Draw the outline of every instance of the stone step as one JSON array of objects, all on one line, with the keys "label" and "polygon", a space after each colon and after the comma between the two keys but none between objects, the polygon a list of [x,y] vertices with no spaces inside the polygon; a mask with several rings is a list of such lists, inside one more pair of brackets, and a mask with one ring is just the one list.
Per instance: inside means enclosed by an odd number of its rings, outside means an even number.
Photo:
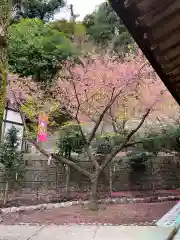
[{"label": "stone step", "polygon": [[172,239],[174,232],[174,228],[170,227],[144,226],[145,227],[139,226],[89,226],[74,225],[60,226],[53,225],[45,226],[47,225],[39,226],[14,226],[16,225],[10,226],[0,225],[0,240],[25,240],[29,239],[34,240],[47,240],[51,239],[56,240],[77,240],[81,239],[90,240],[168,240]]},{"label": "stone step", "polygon": [[[149,226],[133,226],[135,227],[128,226],[124,227],[122,226],[116,227],[112,227],[108,226],[106,227],[102,226],[104,227],[100,227],[97,229],[95,237],[92,239],[97,240],[168,240],[172,239],[175,233],[173,227],[167,227]],[[32,239],[35,240],[39,240],[37,239]],[[45,240],[47,239],[42,239]]]}]

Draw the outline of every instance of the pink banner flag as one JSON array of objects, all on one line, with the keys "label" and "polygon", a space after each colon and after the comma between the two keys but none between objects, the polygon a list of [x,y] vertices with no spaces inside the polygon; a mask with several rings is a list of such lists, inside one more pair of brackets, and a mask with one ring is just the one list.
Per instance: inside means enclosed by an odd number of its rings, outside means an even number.
[{"label": "pink banner flag", "polygon": [[47,140],[47,130],[48,118],[44,112],[41,112],[39,116],[39,120],[38,131],[38,139],[37,137],[38,142],[46,142]]}]

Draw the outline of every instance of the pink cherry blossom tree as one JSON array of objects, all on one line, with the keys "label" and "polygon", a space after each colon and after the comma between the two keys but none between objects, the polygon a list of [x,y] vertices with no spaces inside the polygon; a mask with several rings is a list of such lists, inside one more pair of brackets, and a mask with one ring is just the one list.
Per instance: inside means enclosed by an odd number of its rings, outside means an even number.
[{"label": "pink cherry blossom tree", "polygon": [[[99,56],[92,56],[89,58],[83,59],[82,65],[74,65],[71,63],[67,63],[65,68],[55,85],[52,92],[55,98],[62,102],[67,109],[72,115],[74,120],[78,125],[84,141],[84,148],[89,160],[93,163],[95,169],[93,173],[89,172],[76,163],[68,159],[61,158],[60,161],[75,169],[88,177],[91,183],[91,200],[94,206],[96,205],[97,195],[97,187],[100,174],[108,165],[118,153],[128,146],[135,144],[135,143],[131,141],[132,136],[140,129],[146,119],[152,111],[156,103],[160,100],[161,92],[155,91],[147,101],[147,98],[142,94],[138,97],[138,90],[142,84],[142,80],[144,81],[150,78],[152,83],[150,85],[158,78],[154,75],[154,79],[149,75],[154,73],[142,56],[126,60],[121,61],[118,59],[107,56]],[[111,120],[109,113],[113,112],[114,115],[122,105],[129,99],[133,100],[139,97],[138,100],[140,106],[137,112],[141,116],[139,122],[136,127],[125,135],[123,141],[106,156],[102,164],[97,161],[91,150],[91,145],[103,121]],[[82,127],[82,122],[86,121],[93,122],[93,126],[89,134],[85,134]],[[51,156],[56,159],[60,158],[54,154]]]},{"label": "pink cherry blossom tree", "polygon": [[[108,56],[96,55],[82,59],[82,64],[74,64],[70,62],[66,62],[65,66],[54,86],[49,91],[50,95],[55,101],[60,103],[60,107],[70,113],[73,119],[79,127],[84,143],[84,150],[94,167],[94,171],[92,172],[87,171],[83,166],[74,161],[70,157],[69,159],[55,154],[50,154],[40,147],[37,143],[32,141],[39,151],[47,157],[51,157],[72,168],[73,168],[82,174],[88,177],[91,183],[91,187],[90,198],[93,208],[97,208],[97,186],[99,181],[99,177],[101,173],[108,165],[118,153],[127,147],[136,144],[131,139],[142,126],[146,119],[152,112],[156,105],[161,100],[165,90],[163,86],[159,84],[159,80],[141,54],[137,58],[132,57],[127,59],[121,60]],[[122,109],[131,110],[130,100],[132,103],[134,112],[131,117],[135,116],[139,116],[139,123],[131,130],[123,136],[123,140],[119,144],[119,146],[112,149],[110,153],[106,155],[102,164],[98,162],[91,149],[91,145],[97,134],[102,123],[108,121],[114,124],[119,111],[123,113]],[[93,123],[93,127],[89,133],[84,132],[82,125],[83,122],[89,122]],[[156,88],[154,89],[155,84]]]}]

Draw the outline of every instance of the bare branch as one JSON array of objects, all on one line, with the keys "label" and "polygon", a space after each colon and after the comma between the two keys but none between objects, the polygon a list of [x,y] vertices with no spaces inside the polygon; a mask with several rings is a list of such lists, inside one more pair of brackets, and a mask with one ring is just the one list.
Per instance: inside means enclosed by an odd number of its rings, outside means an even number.
[{"label": "bare branch", "polygon": [[87,141],[86,136],[85,136],[81,126],[81,124],[78,118],[78,115],[80,107],[80,102],[78,96],[78,95],[75,84],[74,85],[74,81],[72,81],[72,83],[76,99],[78,104],[77,111],[75,117],[76,120],[78,124],[80,132],[83,138],[85,146],[84,144],[84,147],[90,161],[92,161],[96,169],[97,170],[98,170],[100,166],[99,165],[98,161],[93,157],[88,144]]},{"label": "bare branch", "polygon": [[[38,143],[32,140],[27,140],[30,142],[34,145],[39,152],[48,158],[51,156],[55,159],[60,161],[65,164],[71,167],[80,172],[84,175],[90,178],[91,176],[91,174],[87,171],[82,168],[72,161],[63,157],[60,157],[54,154],[52,154],[48,152],[40,146],[39,145]],[[13,96],[16,102],[18,108],[18,112],[19,110],[25,129],[25,131],[29,131],[28,130],[26,123],[24,119],[24,116],[22,112],[18,102],[16,96],[14,92],[11,87],[11,89],[13,94]]]},{"label": "bare branch", "polygon": [[87,141],[83,131],[79,120],[77,119],[79,129],[82,137],[83,137],[84,143],[84,148],[90,161],[92,161],[96,169],[100,169],[98,168],[100,167],[97,161],[93,156],[88,145],[87,146]]},{"label": "bare branch", "polygon": [[140,128],[143,124],[145,120],[149,114],[151,110],[150,108],[149,108],[144,115],[139,123],[136,128],[131,131],[127,136],[123,142],[119,147],[119,148],[114,149],[107,157],[104,162],[100,167],[101,171],[106,167],[117,154],[119,152],[124,148],[127,146],[128,142],[131,138]]},{"label": "bare branch", "polygon": [[21,110],[20,105],[14,92],[11,85],[10,81],[9,80],[9,86],[11,91],[13,95],[13,97],[15,101],[17,107],[16,110],[19,111],[21,118],[26,132],[28,130],[24,117],[24,115]]},{"label": "bare branch", "polygon": [[[127,84],[125,84],[125,86],[118,91],[116,95],[114,95],[115,88],[113,88],[113,90],[109,103],[108,103],[103,111],[99,117],[99,118],[96,123],[87,141],[88,146],[89,145],[93,139],[100,124],[106,113],[114,103],[118,97],[119,97],[123,90],[124,89],[128,86],[129,82],[127,78]],[[144,63],[140,68],[137,74],[134,74],[136,75],[130,78],[132,79],[136,77],[137,78],[139,76],[140,72],[144,67],[148,63]]]},{"label": "bare branch", "polygon": [[118,133],[117,125],[117,121],[116,120],[113,116],[112,112],[112,108],[109,109],[109,114],[111,118],[112,122],[112,126],[115,133]]},{"label": "bare branch", "polygon": [[81,109],[81,112],[87,116],[92,122],[96,123],[96,121],[93,117],[89,116],[85,110]]},{"label": "bare branch", "polygon": [[167,131],[160,119],[158,116],[157,119],[164,133],[167,134]]},{"label": "bare branch", "polygon": [[38,151],[48,158],[51,156],[52,156],[52,158],[57,160],[69,166],[70,167],[71,167],[79,172],[80,172],[84,175],[90,178],[91,176],[91,174],[80,166],[79,166],[74,162],[62,156],[58,156],[55,154],[51,154],[45,150],[36,142],[32,140],[29,140],[36,148]]},{"label": "bare branch", "polygon": [[[115,97],[113,97],[114,93],[114,88],[113,91],[111,95],[111,97],[109,102],[103,111],[100,115],[97,121],[96,122],[96,123],[93,129],[92,130],[92,131],[87,141],[87,143],[89,146],[94,137],[98,128],[99,128],[99,124],[100,126],[102,119],[103,121],[104,116],[109,109],[115,101],[116,99],[119,95],[117,94],[116,93]],[[119,93],[120,95],[120,92]]]},{"label": "bare branch", "polygon": [[70,160],[60,156],[60,157],[54,154],[52,154],[52,158],[53,158],[60,161],[65,164],[69,166],[70,167],[71,167],[75,170],[81,173],[89,178],[91,178],[91,173],[84,169],[80,166],[78,165],[74,162]]},{"label": "bare branch", "polygon": [[[88,98],[87,93],[86,89],[84,92],[85,92],[86,100],[84,103],[81,104],[88,103],[89,106],[95,108],[95,110],[100,116],[100,113],[93,103],[92,101],[91,105],[89,101],[91,98],[93,101],[93,97],[97,95],[96,94],[90,95],[92,96]],[[90,121],[91,119],[95,124],[96,122],[96,120],[95,120],[91,117],[84,111],[82,112],[84,113],[89,117]],[[82,111],[82,109],[80,110]]]},{"label": "bare branch", "polygon": [[73,87],[76,99],[78,105],[77,108],[75,116],[75,119],[79,118],[78,117],[78,115],[80,108],[81,105],[79,100],[78,95],[74,81],[72,80],[71,82]]}]

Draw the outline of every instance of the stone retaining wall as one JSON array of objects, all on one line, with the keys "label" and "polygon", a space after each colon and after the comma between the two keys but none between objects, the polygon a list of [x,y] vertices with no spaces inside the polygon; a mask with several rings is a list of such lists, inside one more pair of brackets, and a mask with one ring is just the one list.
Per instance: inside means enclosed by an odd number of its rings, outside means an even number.
[{"label": "stone retaining wall", "polygon": [[[112,190],[115,192],[130,190],[144,190],[165,189],[176,189],[180,188],[180,162],[178,158],[173,156],[165,157],[158,157],[153,159],[147,163],[146,170],[145,172],[134,172],[131,168],[130,164],[126,161],[122,162],[119,166],[114,169],[113,178]],[[43,189],[51,190],[60,193],[65,191],[65,175],[64,168],[60,166],[57,169],[56,165],[47,166],[46,161],[40,161],[35,163],[27,166],[27,171],[25,177],[21,183],[21,187],[27,192],[39,192]],[[71,192],[87,192],[90,186],[88,179],[81,174],[71,169],[70,188],[69,186]],[[101,176],[99,186],[99,191],[104,192],[109,191],[109,169],[107,168],[105,172]],[[87,169],[92,172],[92,167],[91,163],[83,162],[81,164],[85,164]]]}]

